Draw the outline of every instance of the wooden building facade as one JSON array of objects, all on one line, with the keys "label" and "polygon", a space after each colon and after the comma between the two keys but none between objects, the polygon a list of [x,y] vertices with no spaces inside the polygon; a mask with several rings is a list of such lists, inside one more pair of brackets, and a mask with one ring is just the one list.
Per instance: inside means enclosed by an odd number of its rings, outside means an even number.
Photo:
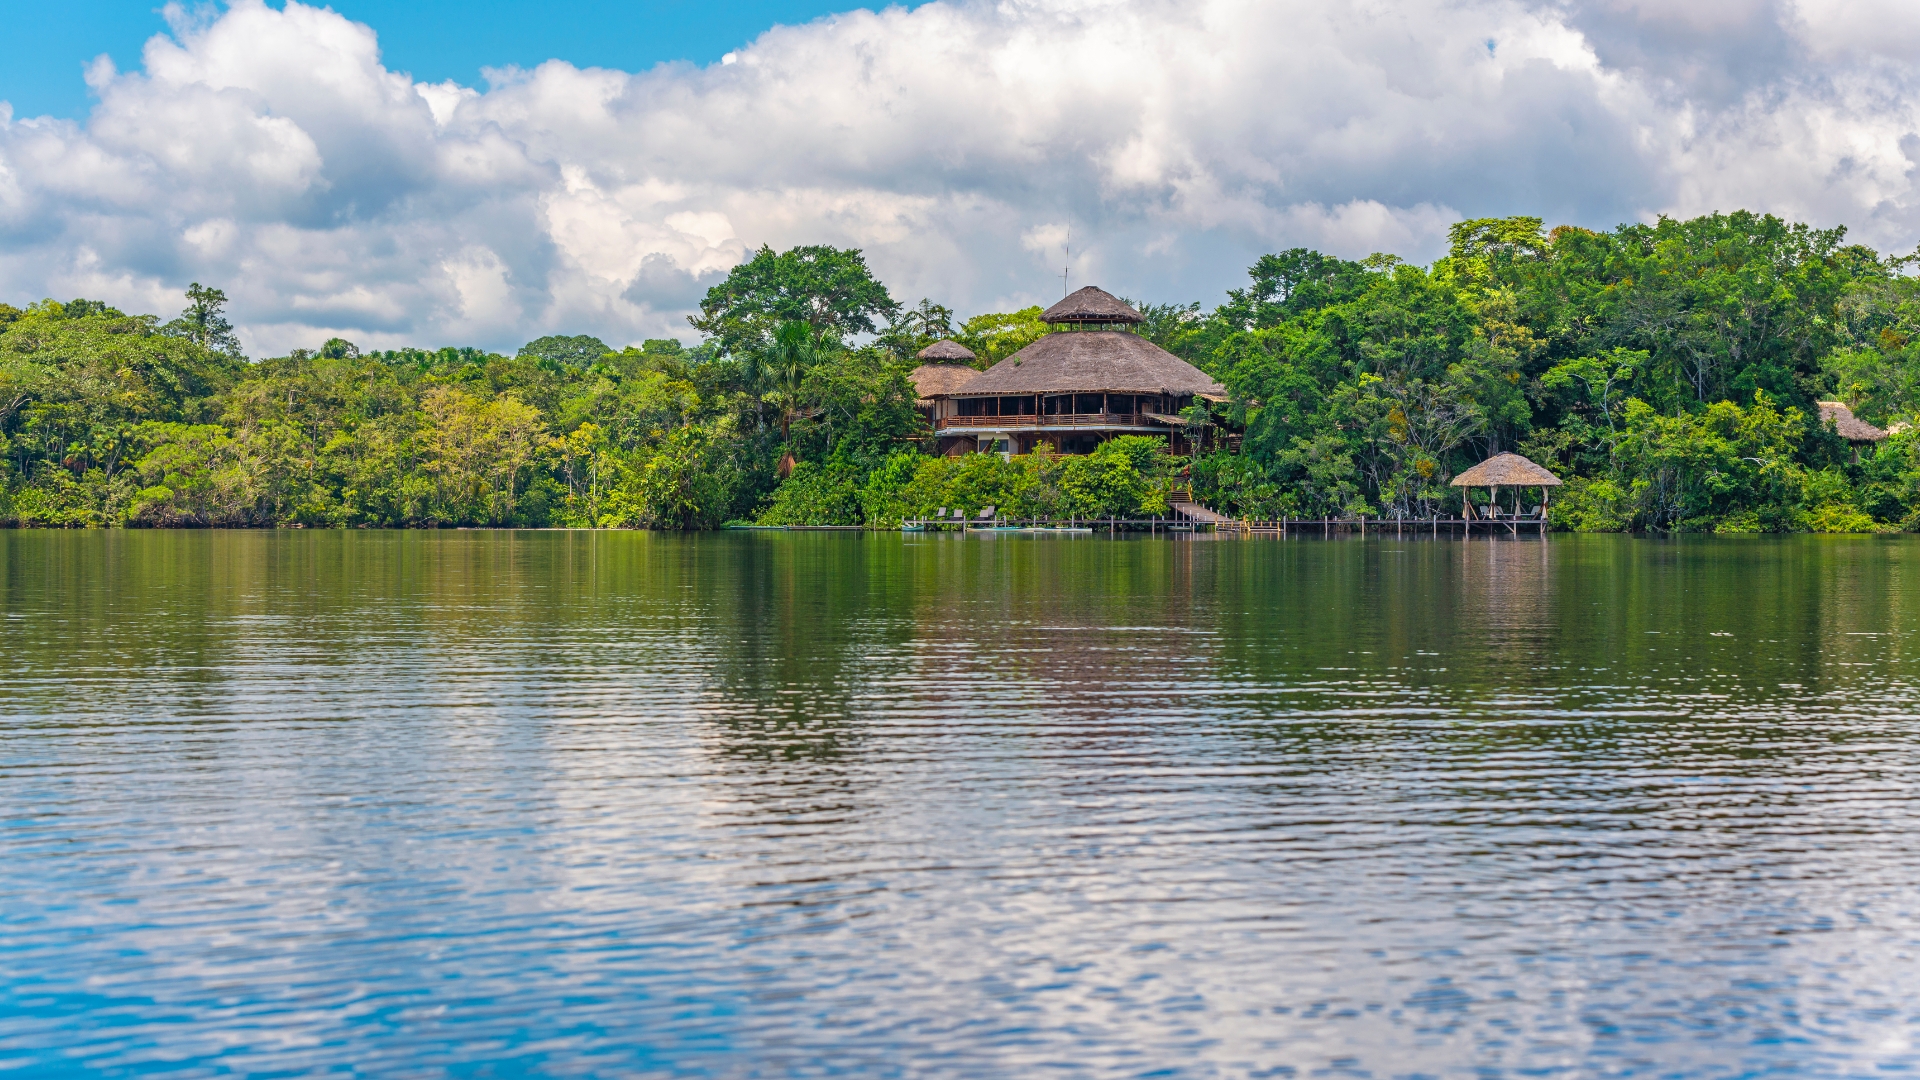
[{"label": "wooden building facade", "polygon": [[933,428],[939,453],[996,452],[1023,455],[1044,442],[1060,453],[1086,453],[1116,435],[1151,435],[1169,439],[1171,452],[1185,453],[1203,433],[1191,431],[1179,414],[1197,398],[1226,401],[1226,389],[1203,372],[1133,332],[1143,318],[1127,304],[1091,285],[1074,293],[1041,315],[1054,331],[983,372],[956,367],[957,353],[972,354],[952,342],[940,342],[920,354],[925,363],[912,374],[924,412]]}]

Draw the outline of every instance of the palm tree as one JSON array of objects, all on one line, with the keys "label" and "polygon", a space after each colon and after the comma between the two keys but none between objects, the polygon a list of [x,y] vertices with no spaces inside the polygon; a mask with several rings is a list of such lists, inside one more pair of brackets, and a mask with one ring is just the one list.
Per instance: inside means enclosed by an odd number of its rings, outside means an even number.
[{"label": "palm tree", "polygon": [[788,439],[791,421],[798,412],[802,387],[807,374],[837,350],[838,342],[825,331],[819,331],[803,321],[788,321],[779,326],[770,345],[751,367],[771,395],[776,396],[781,407],[781,429],[783,441]]}]

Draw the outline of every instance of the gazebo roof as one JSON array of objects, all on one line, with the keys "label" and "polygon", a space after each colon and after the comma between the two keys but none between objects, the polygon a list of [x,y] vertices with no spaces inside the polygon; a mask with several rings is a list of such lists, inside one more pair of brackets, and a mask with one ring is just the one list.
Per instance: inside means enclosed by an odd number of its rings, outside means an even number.
[{"label": "gazebo roof", "polygon": [[952,395],[980,377],[982,373],[972,367],[951,363],[920,364],[908,376],[915,387],[917,396],[922,401],[938,396]]},{"label": "gazebo roof", "polygon": [[1069,323],[1092,323],[1096,324],[1137,323],[1145,321],[1141,314],[1116,297],[1097,287],[1087,286],[1074,292],[1042,313],[1041,320],[1050,324]]},{"label": "gazebo roof", "polygon": [[1083,393],[1171,394],[1225,400],[1225,388],[1204,372],[1140,336],[1130,332],[1110,330],[1050,333],[989,369],[964,386],[966,396]]},{"label": "gazebo roof", "polygon": [[1500,453],[1464,471],[1452,479],[1451,485],[1458,487],[1541,487],[1561,486],[1562,482],[1557,476],[1521,455],[1510,453]]},{"label": "gazebo roof", "polygon": [[919,351],[916,355],[917,359],[936,362],[947,361],[969,362],[977,358],[975,353],[951,339],[942,339]]},{"label": "gazebo roof", "polygon": [[1819,401],[1817,403],[1821,423],[1832,422],[1841,437],[1850,442],[1877,442],[1888,438],[1890,433],[1856,418],[1847,405],[1836,401]]}]

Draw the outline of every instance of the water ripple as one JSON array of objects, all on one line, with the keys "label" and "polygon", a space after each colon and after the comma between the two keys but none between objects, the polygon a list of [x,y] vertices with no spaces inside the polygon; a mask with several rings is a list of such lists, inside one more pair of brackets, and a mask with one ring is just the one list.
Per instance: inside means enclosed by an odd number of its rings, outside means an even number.
[{"label": "water ripple", "polygon": [[45,1072],[477,1074],[1398,1076],[1857,1075],[1920,1067],[1920,832],[1916,816],[1920,601],[1902,588],[1913,541],[1832,545],[1813,539],[1665,544],[1608,537],[1522,544],[1153,541],[1062,545],[860,536],[294,533],[0,534],[0,809],[0,1068]]}]

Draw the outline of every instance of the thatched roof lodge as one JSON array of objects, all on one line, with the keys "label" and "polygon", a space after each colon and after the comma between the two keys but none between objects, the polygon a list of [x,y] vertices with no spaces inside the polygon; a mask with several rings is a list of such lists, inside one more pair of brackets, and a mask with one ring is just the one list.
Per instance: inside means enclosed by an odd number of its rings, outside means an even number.
[{"label": "thatched roof lodge", "polygon": [[1876,443],[1889,437],[1889,432],[1858,419],[1846,404],[1836,401],[1817,401],[1821,423],[1832,423],[1840,437],[1852,444]]},{"label": "thatched roof lodge", "polygon": [[921,394],[934,402],[933,425],[943,454],[987,449],[1024,454],[1043,441],[1063,453],[1088,452],[1100,442],[1119,434],[1151,434],[1169,438],[1177,447],[1185,442],[1185,425],[1177,414],[1197,397],[1225,401],[1226,391],[1215,379],[1132,331],[1144,318],[1123,301],[1090,285],[1075,292],[1041,314],[1053,331],[951,391]]},{"label": "thatched roof lodge", "polygon": [[1105,393],[1166,396],[1224,398],[1225,388],[1205,373],[1140,336],[1127,331],[1080,331],[1049,334],[981,375],[966,387],[967,394],[1009,394]]}]

